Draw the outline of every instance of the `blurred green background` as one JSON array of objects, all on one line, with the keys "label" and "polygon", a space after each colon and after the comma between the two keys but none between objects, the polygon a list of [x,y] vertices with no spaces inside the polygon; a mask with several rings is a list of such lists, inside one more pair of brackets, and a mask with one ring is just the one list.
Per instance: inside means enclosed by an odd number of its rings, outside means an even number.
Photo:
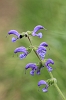
[{"label": "blurred green background", "polygon": [[50,48],[50,50],[48,50],[46,57],[46,59],[49,58],[53,59],[55,63],[52,67],[54,69],[52,73],[55,78],[57,78],[58,82],[58,85],[62,91],[65,96],[66,96],[66,0],[0,0],[0,100],[62,100],[61,96],[59,94],[54,86],[49,87],[48,91],[47,93],[43,93],[41,89],[38,92],[38,87],[37,85],[38,81],[42,79],[46,80],[50,77],[48,73],[45,68],[42,70],[41,71],[41,75],[38,75],[32,76],[28,73],[31,71],[27,70],[26,75],[24,69],[26,64],[30,62],[34,62],[36,63],[39,61],[35,54],[33,52],[25,58],[26,59],[20,60],[15,54],[13,58],[13,53],[14,49],[20,46],[24,46],[27,47],[30,45],[28,40],[24,38],[24,39],[19,40],[14,43],[11,42],[12,35],[6,38],[6,36],[9,30],[14,29],[21,33],[21,32],[29,30],[32,31],[35,26],[38,25],[43,25],[47,30],[48,31],[42,30],[40,31],[43,33],[43,37],[44,38],[40,39],[37,37],[31,37],[33,44],[38,45],[42,42],[44,41],[47,42]]}]

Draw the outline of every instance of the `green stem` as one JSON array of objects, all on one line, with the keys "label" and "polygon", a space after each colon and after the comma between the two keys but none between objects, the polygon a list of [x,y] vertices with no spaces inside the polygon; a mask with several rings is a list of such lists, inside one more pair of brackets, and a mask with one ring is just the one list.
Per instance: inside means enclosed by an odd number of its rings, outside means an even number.
[{"label": "green stem", "polygon": [[65,96],[63,94],[59,88],[57,84],[54,84],[54,85],[59,93],[62,97],[64,100],[66,100]]},{"label": "green stem", "polygon": [[40,61],[42,62],[39,56],[35,50],[34,48],[33,50],[34,52]]},{"label": "green stem", "polygon": [[[63,94],[56,83],[54,85],[61,96],[64,100],[66,100],[65,96]],[[37,53],[35,49],[33,49],[34,52],[41,62],[42,64],[42,61]],[[28,39],[31,45],[32,45],[32,43],[28,35]],[[51,78],[53,78],[53,76],[51,72],[49,72]]]},{"label": "green stem", "polygon": [[32,43],[28,35],[28,39],[31,45],[32,45]]},{"label": "green stem", "polygon": [[[34,48],[33,49],[33,50],[36,55],[41,62],[42,62],[39,56]],[[31,41],[28,35],[28,39],[31,45],[32,46],[33,46]]]},{"label": "green stem", "polygon": [[53,78],[53,76],[51,72],[49,72],[51,78]]},{"label": "green stem", "polygon": [[[61,96],[64,100],[66,100],[65,96],[63,94],[56,83],[54,85]],[[49,73],[51,78],[53,78],[53,76],[51,72]]]}]

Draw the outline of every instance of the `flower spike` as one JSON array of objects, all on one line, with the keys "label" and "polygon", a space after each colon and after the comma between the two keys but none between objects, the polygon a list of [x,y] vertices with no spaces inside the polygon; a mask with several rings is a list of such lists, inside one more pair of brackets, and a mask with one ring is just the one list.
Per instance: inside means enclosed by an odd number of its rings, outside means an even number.
[{"label": "flower spike", "polygon": [[46,81],[42,80],[41,79],[38,83],[39,88],[41,85],[46,85],[45,88],[42,89],[43,92],[47,92],[48,85]]},{"label": "flower spike", "polygon": [[20,39],[25,36],[19,34],[16,30],[11,30],[7,33],[10,35],[12,34],[16,36],[17,36],[17,38],[13,37],[12,40],[12,42],[14,42],[18,39]]},{"label": "flower spike", "polygon": [[15,53],[21,52],[23,53],[19,55],[20,60],[21,59],[24,59],[28,54],[28,52],[25,47],[19,47],[15,49],[14,52]]},{"label": "flower spike", "polygon": [[32,33],[32,36],[36,36],[40,38],[42,38],[42,33],[39,33],[37,34],[35,33],[41,29],[45,29],[43,26],[39,25],[37,25],[34,29]]},{"label": "flower spike", "polygon": [[52,70],[53,70],[51,66],[48,65],[50,64],[54,64],[54,61],[52,59],[48,59],[45,63],[45,65],[50,73]]}]

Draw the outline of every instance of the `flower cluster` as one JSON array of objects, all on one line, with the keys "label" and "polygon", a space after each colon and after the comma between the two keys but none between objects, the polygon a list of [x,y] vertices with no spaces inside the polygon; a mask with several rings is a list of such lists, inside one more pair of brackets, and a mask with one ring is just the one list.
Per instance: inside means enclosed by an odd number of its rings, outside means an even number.
[{"label": "flower cluster", "polygon": [[[24,32],[21,34],[15,30],[10,30],[8,33],[8,35],[11,35],[12,34],[16,36],[16,38],[14,37],[12,38],[12,42],[16,42],[15,41],[24,37],[28,37],[29,41],[31,45],[32,46],[27,47],[27,48],[23,46],[16,48],[14,51],[15,54],[20,52],[19,57],[21,59],[22,59],[26,58],[28,54],[32,51],[34,51],[38,58],[39,58],[40,62],[38,64],[34,63],[29,63],[25,66],[25,70],[29,69],[30,68],[31,69],[30,74],[30,75],[34,76],[35,72],[38,76],[39,75],[41,74],[41,68],[42,70],[45,66],[50,73],[53,69],[50,65],[50,64],[54,64],[54,61],[51,59],[45,59],[45,58],[47,51],[48,44],[46,42],[42,42],[39,46],[35,47],[33,46],[30,39],[30,34],[32,36],[36,36],[40,38],[42,38],[42,33],[36,33],[41,29],[45,29],[46,30],[43,26],[39,25],[38,25],[32,30],[34,31],[30,31]],[[41,79],[38,83],[39,88],[41,85],[45,85],[45,88],[42,89],[43,92],[47,92],[47,90],[49,86],[49,81],[42,80]]]}]

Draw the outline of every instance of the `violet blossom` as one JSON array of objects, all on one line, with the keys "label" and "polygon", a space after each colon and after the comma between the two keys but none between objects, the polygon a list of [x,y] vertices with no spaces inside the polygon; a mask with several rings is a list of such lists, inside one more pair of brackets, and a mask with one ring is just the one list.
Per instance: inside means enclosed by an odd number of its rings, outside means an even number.
[{"label": "violet blossom", "polygon": [[39,25],[37,25],[34,29],[32,33],[32,36],[36,36],[40,38],[42,38],[42,33],[37,33],[39,34],[35,33],[41,29],[45,29],[43,26]]},{"label": "violet blossom", "polygon": [[27,70],[29,68],[33,69],[30,71],[30,73],[33,77],[35,71],[37,70],[37,66],[36,63],[28,63],[25,68]]},{"label": "violet blossom", "polygon": [[46,54],[46,48],[42,46],[39,46],[37,50],[36,51],[38,55],[39,55],[42,60],[44,60],[44,58]]},{"label": "violet blossom", "polygon": [[13,37],[12,38],[12,42],[14,42],[18,39],[20,39],[25,36],[19,34],[16,30],[11,30],[7,33],[10,35],[12,34],[16,36],[17,36],[17,38]]},{"label": "violet blossom", "polygon": [[15,53],[21,52],[23,53],[19,55],[20,60],[21,59],[24,59],[28,54],[28,52],[26,48],[24,47],[19,47],[15,49],[14,52]]},{"label": "violet blossom", "polygon": [[53,69],[50,65],[49,67],[49,64],[54,64],[54,61],[52,59],[48,59],[45,63],[45,65],[50,73]]},{"label": "violet blossom", "polygon": [[48,85],[46,81],[42,80],[41,79],[38,83],[39,88],[41,85],[46,85],[45,88],[42,89],[43,92],[47,92]]}]

